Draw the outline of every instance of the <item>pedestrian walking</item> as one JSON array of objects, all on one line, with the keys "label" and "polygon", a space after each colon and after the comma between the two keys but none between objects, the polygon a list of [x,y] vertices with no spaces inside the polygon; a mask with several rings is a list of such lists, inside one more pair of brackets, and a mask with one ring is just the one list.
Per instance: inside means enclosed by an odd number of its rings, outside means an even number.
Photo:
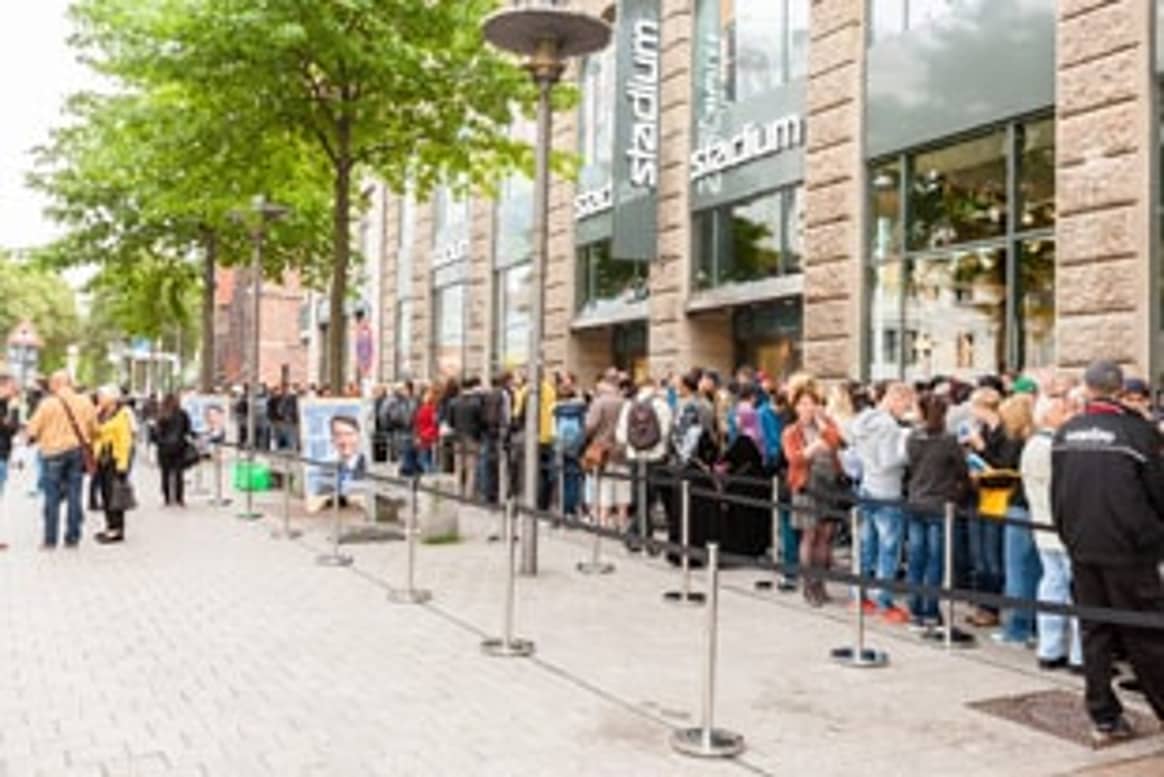
[{"label": "pedestrian walking", "polygon": [[[1071,559],[1075,593],[1079,605],[1164,614],[1164,464],[1161,459],[1162,438],[1150,421],[1115,399],[1125,386],[1121,368],[1112,362],[1098,361],[1087,368],[1084,378],[1088,399],[1084,412],[1064,424],[1055,435],[1052,457],[1051,506],[1054,523]],[[1113,651],[1118,640],[1123,644],[1148,701],[1158,718],[1164,721],[1164,630],[1119,626],[1083,618],[1082,636],[1087,708],[1093,723],[1093,743],[1100,745],[1135,734],[1111,685]]]},{"label": "pedestrian walking", "polygon": [[80,543],[83,520],[82,490],[89,450],[96,430],[96,413],[89,398],[74,392],[68,372],[60,371],[50,377],[48,395],[40,401],[26,428],[26,436],[37,443],[42,459],[40,480],[45,492],[43,509],[44,531],[42,549],[51,550],[58,545],[61,501],[66,502],[66,528],[63,544],[70,549]]}]

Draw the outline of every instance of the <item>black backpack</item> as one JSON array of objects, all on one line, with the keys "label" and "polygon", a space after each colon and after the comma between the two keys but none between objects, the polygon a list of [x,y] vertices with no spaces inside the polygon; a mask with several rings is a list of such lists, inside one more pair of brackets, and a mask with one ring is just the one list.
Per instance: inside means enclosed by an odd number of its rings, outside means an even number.
[{"label": "black backpack", "polygon": [[509,397],[503,389],[496,389],[489,392],[484,396],[482,404],[481,421],[485,434],[494,437],[499,435],[503,428],[505,420],[505,406]]},{"label": "black backpack", "polygon": [[662,438],[661,426],[651,398],[634,401],[629,410],[626,436],[628,446],[636,451],[643,452],[652,450],[658,445]]}]

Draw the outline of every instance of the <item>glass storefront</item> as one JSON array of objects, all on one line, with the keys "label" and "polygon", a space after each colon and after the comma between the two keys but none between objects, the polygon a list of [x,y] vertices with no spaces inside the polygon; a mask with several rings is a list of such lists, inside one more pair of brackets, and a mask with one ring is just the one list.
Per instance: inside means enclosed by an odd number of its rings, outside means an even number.
[{"label": "glass storefront", "polygon": [[616,368],[627,372],[636,383],[650,379],[648,355],[648,330],[646,321],[638,321],[625,324],[616,325],[611,328],[613,364]]},{"label": "glass storefront", "polygon": [[695,41],[695,57],[698,64],[697,88],[715,92],[725,103],[745,102],[806,75],[809,34],[809,0],[698,0],[697,17],[704,22]]},{"label": "glass storefront", "polygon": [[495,272],[496,307],[495,330],[495,368],[503,370],[513,370],[528,364],[531,314],[532,263],[526,262]]},{"label": "glass storefront", "polygon": [[394,373],[397,377],[411,373],[412,313],[412,296],[413,250],[415,239],[415,202],[410,193],[398,199],[398,222],[396,260],[394,327],[395,340]]},{"label": "glass storefront", "polygon": [[868,0],[870,37],[872,41],[882,41],[910,30],[922,27],[944,17],[981,5],[986,0]]},{"label": "glass storefront", "polygon": [[693,236],[693,288],[698,291],[801,272],[804,223],[803,187],[796,186],[761,195],[747,200],[694,213]]},{"label": "glass storefront", "polygon": [[[532,180],[522,173],[508,177],[502,184],[497,200],[495,215],[493,266],[494,271],[493,366],[495,370],[510,370],[527,365],[529,358],[529,331],[531,320],[533,237],[533,209],[534,189]],[[533,145],[536,140],[536,126],[530,121],[520,120],[511,128],[510,137]]]},{"label": "glass storefront", "polygon": [[800,297],[796,296],[737,308],[732,313],[732,326],[735,365],[749,365],[775,378],[784,379],[801,368],[802,362],[801,341],[802,337],[803,305]]},{"label": "glass storefront", "polygon": [[1046,366],[1054,362],[1054,123],[1051,118],[1006,125],[957,142],[905,154],[874,164],[870,172],[870,369],[871,377],[919,379],[941,374],[969,378],[985,373]]},{"label": "glass storefront", "polygon": [[458,283],[453,285],[437,288],[433,294],[433,366],[435,375],[462,377],[465,364],[465,343],[466,284]]},{"label": "glass storefront", "polygon": [[615,46],[611,45],[599,53],[585,58],[581,67],[580,101],[578,121],[578,151],[585,164],[579,180],[580,189],[585,190],[599,187],[610,182],[614,149],[614,120],[616,104]]},{"label": "glass storefront", "polygon": [[578,247],[576,251],[577,263],[577,311],[581,313],[592,313],[601,311],[604,307],[622,305],[645,299],[648,293],[647,280],[648,266],[643,263],[616,260],[611,257],[611,242],[607,239]]}]

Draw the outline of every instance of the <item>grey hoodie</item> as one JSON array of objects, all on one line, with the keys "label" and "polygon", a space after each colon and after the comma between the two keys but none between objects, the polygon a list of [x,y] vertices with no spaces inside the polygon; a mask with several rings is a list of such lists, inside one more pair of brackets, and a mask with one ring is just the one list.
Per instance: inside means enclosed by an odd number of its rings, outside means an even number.
[{"label": "grey hoodie", "polygon": [[862,490],[874,499],[900,499],[903,494],[903,481],[908,459],[905,444],[910,430],[901,426],[888,411],[881,409],[868,409],[861,412],[851,423],[852,443],[862,463]]}]

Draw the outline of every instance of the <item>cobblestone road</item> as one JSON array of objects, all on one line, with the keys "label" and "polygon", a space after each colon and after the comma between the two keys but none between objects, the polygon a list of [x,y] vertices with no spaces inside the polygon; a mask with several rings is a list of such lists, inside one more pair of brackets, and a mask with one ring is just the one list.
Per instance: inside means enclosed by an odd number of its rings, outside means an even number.
[{"label": "cobblestone road", "polygon": [[[3,503],[0,532],[14,547],[0,557],[0,777],[301,776],[422,775],[905,775],[1060,775],[1130,760],[1161,750],[1159,736],[1100,754],[967,710],[965,701],[1073,684],[1029,670],[1030,655],[986,650],[949,657],[896,631],[878,637],[894,656],[891,668],[862,674],[831,665],[824,655],[850,635],[843,610],[809,614],[794,601],[749,595],[752,573],[728,572],[723,600],[718,722],[747,736],[749,750],[735,763],[698,763],[671,753],[666,736],[698,718],[701,611],[669,609],[658,596],[674,579],[663,565],[612,552],[618,573],[598,580],[578,576],[572,565],[586,553],[580,538],[544,532],[541,576],[520,582],[519,632],[538,643],[535,660],[501,660],[481,656],[478,642],[500,626],[504,566],[501,547],[484,541],[496,520],[470,510],[462,514],[463,543],[419,548],[419,582],[437,594],[430,606],[390,606],[385,590],[402,579],[402,543],[357,546],[352,570],[317,567],[313,556],[326,544],[323,521],[306,522],[307,535],[297,543],[270,539],[270,522],[247,523],[192,496],[190,510],[161,510],[154,495],[154,471],[145,469],[138,489],[144,506],[130,516],[127,544],[103,548],[87,539],[77,551],[38,552],[36,504],[18,480]],[[99,528],[99,516],[89,517],[87,536]]]}]

